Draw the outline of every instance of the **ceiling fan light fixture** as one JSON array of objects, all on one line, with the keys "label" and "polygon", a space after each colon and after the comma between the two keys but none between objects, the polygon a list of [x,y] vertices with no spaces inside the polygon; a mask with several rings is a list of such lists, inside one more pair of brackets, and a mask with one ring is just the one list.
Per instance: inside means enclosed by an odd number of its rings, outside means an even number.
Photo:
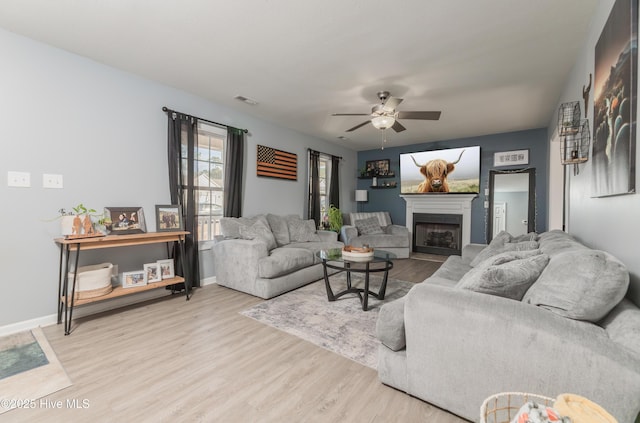
[{"label": "ceiling fan light fixture", "polygon": [[395,118],[396,117],[392,116],[380,115],[382,116],[377,116],[371,119],[371,122],[374,127],[381,130],[387,129],[393,126],[395,122]]}]

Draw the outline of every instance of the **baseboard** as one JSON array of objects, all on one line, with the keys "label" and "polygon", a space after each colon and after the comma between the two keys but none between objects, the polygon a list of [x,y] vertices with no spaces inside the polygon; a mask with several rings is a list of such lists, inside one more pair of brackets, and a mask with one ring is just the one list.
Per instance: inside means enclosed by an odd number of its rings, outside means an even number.
[{"label": "baseboard", "polygon": [[4,326],[0,326],[0,337],[8,335],[15,333],[30,330],[42,326],[48,326],[57,323],[57,315],[55,314],[50,315],[28,320],[14,323]]},{"label": "baseboard", "polygon": [[204,278],[200,280],[200,286],[202,287],[216,283],[216,276],[211,276],[213,277]]}]

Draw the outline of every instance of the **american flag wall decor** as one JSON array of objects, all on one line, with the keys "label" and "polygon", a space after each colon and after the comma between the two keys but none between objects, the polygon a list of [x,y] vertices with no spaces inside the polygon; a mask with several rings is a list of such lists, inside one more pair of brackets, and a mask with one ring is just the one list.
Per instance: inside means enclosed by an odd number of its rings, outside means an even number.
[{"label": "american flag wall decor", "polygon": [[271,177],[292,180],[297,180],[297,155],[268,147],[260,145],[257,145],[257,176]]}]

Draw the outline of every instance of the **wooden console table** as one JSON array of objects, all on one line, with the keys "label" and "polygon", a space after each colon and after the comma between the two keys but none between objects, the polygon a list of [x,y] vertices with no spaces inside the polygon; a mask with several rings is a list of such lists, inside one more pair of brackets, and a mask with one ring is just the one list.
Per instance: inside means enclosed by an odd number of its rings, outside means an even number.
[{"label": "wooden console table", "polygon": [[[109,235],[102,237],[78,238],[72,239],[58,238],[54,240],[60,247],[59,281],[58,292],[58,307],[57,324],[62,323],[62,317],[64,313],[65,335],[70,335],[72,316],[74,306],[87,304],[163,287],[180,283],[184,283],[187,301],[190,297],[191,282],[186,272],[185,259],[181,260],[184,277],[178,276],[138,287],[126,288],[119,286],[114,287],[111,293],[101,296],[83,299],[75,299],[79,255],[81,250],[87,250],[133,246],[162,243],[170,243],[177,242],[179,246],[181,257],[185,258],[185,238],[189,231],[176,231],[174,232],[157,232],[122,235]],[[69,290],[69,265],[72,252],[75,252],[73,267],[73,280]]]}]

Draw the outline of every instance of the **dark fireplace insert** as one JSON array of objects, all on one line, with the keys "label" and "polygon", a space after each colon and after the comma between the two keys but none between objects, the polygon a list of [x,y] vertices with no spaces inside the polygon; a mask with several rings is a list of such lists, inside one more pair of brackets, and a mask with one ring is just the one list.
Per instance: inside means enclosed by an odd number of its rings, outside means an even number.
[{"label": "dark fireplace insert", "polygon": [[462,228],[462,215],[446,214],[435,214],[417,213],[413,215],[413,251],[441,255],[461,255]]}]

